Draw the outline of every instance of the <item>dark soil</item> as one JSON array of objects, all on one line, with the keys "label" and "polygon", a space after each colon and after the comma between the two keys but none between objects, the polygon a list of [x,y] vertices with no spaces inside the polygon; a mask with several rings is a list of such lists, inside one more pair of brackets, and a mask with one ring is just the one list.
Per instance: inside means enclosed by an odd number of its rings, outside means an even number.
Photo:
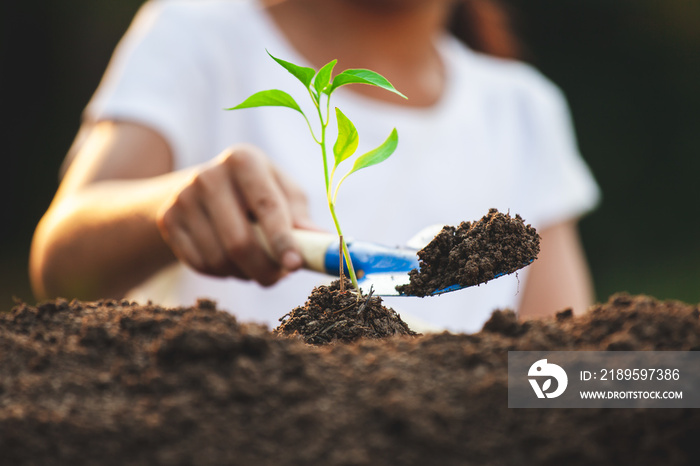
[{"label": "dark soil", "polygon": [[10,465],[399,465],[585,465],[598,464],[677,465],[697,464],[700,412],[692,409],[507,409],[507,351],[512,350],[700,350],[699,307],[620,294],[578,318],[566,312],[548,321],[518,322],[512,312],[495,312],[482,331],[472,335],[440,334],[372,339],[320,346],[308,345],[296,338],[281,338],[260,327],[241,323],[206,300],[194,308],[170,309],[112,301],[89,303],[57,301],[34,307],[23,304],[0,316],[0,463]]},{"label": "dark soil", "polygon": [[[338,279],[329,286],[320,286],[315,288],[304,306],[296,308],[279,320],[283,323],[274,332],[279,335],[296,336],[311,344],[326,344],[336,341],[349,342],[362,338],[383,338],[396,335],[416,335],[394,310],[382,306],[382,299],[371,295],[358,297],[355,291],[340,291]],[[350,281],[346,280],[345,290],[350,290]]]},{"label": "dark soil", "polygon": [[403,294],[422,297],[432,295],[453,285],[460,285],[461,288],[485,283],[501,275],[511,273],[527,265],[536,259],[540,249],[540,238],[534,228],[526,224],[518,214],[513,218],[494,209],[490,209],[487,215],[475,222],[463,222],[457,227],[447,226],[424,248],[418,252],[419,261],[419,270],[415,269],[409,272],[410,284],[397,286],[397,290]]}]

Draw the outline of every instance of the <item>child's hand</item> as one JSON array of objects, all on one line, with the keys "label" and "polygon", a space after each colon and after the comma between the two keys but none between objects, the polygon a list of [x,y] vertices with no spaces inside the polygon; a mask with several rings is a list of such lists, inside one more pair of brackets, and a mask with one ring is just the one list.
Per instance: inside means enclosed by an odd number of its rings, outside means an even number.
[{"label": "child's hand", "polygon": [[[258,148],[247,145],[238,145],[228,149],[210,163],[200,167],[188,181],[159,211],[157,221],[161,234],[178,259],[199,272],[221,276],[231,276],[254,280],[265,286],[273,284],[288,272],[302,267],[302,260],[291,234],[292,228],[313,228],[308,217],[306,197],[301,189],[278,171]],[[276,260],[270,259],[255,236],[252,223],[259,224]]]}]

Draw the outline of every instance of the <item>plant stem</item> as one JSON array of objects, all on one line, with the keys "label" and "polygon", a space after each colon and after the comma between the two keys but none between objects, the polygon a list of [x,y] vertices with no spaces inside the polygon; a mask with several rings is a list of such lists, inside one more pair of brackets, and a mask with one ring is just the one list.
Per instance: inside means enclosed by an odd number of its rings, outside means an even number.
[{"label": "plant stem", "polygon": [[[332,174],[329,177],[326,142],[326,130],[330,120],[330,96],[327,96],[326,107],[326,117],[324,120],[320,96],[317,100],[310,88],[309,90],[317,110],[321,125],[321,140],[319,144],[321,147],[324,169],[325,182],[328,204],[338,235],[342,254],[340,254],[340,270],[343,270],[343,258],[347,265],[353,287],[358,291],[358,300],[361,293],[349,252],[335,211],[335,204],[332,195]],[[341,273],[340,277],[341,283],[344,278]],[[333,172],[335,172],[335,166]]]},{"label": "plant stem", "polygon": [[339,282],[340,292],[343,293],[345,292],[344,271],[344,261],[342,260],[343,256],[343,247],[342,249],[343,238],[341,235],[339,238]]},{"label": "plant stem", "polygon": [[326,143],[326,130],[329,118],[327,118],[325,122],[321,110],[320,103],[314,99],[314,103],[317,109],[318,114],[321,125],[321,140],[319,143],[322,153],[323,165],[326,191],[328,196],[331,190],[331,181],[329,176],[327,156]]},{"label": "plant stem", "polygon": [[347,265],[353,287],[360,292],[359,284],[358,284],[355,272],[343,234],[335,212],[335,207],[333,203],[329,202],[329,208],[331,212],[333,220],[341,242],[342,248],[343,256]]}]

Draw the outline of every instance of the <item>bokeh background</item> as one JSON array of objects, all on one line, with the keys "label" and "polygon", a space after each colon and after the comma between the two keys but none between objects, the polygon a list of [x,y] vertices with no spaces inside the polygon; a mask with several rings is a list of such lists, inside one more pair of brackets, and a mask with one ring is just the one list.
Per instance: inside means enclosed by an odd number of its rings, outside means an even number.
[{"label": "bokeh background", "polygon": [[[572,109],[581,149],[602,188],[604,199],[600,207],[582,221],[581,227],[600,302],[618,290],[695,303],[700,302],[700,187],[700,0],[506,0],[515,14],[515,24],[527,52],[527,59],[564,89]],[[57,186],[57,172],[79,125],[81,112],[99,82],[114,47],[143,0],[72,0],[68,3],[49,0],[28,0],[2,3],[0,19],[0,108],[3,114],[0,147],[2,158],[0,193],[0,310],[10,309],[13,296],[33,303],[27,276],[27,260],[32,231],[48,205]]]}]

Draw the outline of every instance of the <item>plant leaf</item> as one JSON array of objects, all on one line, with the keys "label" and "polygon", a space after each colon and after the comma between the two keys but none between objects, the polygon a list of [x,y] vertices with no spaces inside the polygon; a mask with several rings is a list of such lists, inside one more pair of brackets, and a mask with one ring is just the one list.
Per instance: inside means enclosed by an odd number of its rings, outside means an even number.
[{"label": "plant leaf", "polygon": [[258,92],[252,95],[243,102],[233,107],[225,109],[228,110],[233,110],[269,106],[278,106],[291,108],[303,114],[302,110],[293,98],[287,93],[283,91],[275,89]]},{"label": "plant leaf", "polygon": [[327,64],[322,67],[315,76],[313,83],[316,91],[319,96],[323,92],[327,89],[330,83],[333,69],[337,62],[337,60],[333,60]]},{"label": "plant leaf", "polygon": [[396,128],[394,128],[385,142],[378,147],[364,154],[356,159],[352,169],[348,174],[348,175],[362,169],[382,162],[392,155],[398,144],[398,134]]},{"label": "plant leaf", "polygon": [[341,86],[349,84],[367,84],[382,88],[398,95],[404,98],[408,98],[405,95],[396,90],[392,84],[385,78],[379,74],[373,71],[365,69],[348,69],[337,75],[333,80],[329,94]]},{"label": "plant leaf", "polygon": [[335,166],[337,167],[340,163],[353,155],[357,149],[359,142],[359,136],[356,128],[352,122],[336,107],[336,113],[338,128],[338,137],[333,148],[335,159]]},{"label": "plant leaf", "polygon": [[269,56],[293,75],[300,81],[303,83],[306,88],[310,87],[312,79],[316,73],[313,68],[300,66],[290,62],[274,57],[270,52],[266,50]]}]

